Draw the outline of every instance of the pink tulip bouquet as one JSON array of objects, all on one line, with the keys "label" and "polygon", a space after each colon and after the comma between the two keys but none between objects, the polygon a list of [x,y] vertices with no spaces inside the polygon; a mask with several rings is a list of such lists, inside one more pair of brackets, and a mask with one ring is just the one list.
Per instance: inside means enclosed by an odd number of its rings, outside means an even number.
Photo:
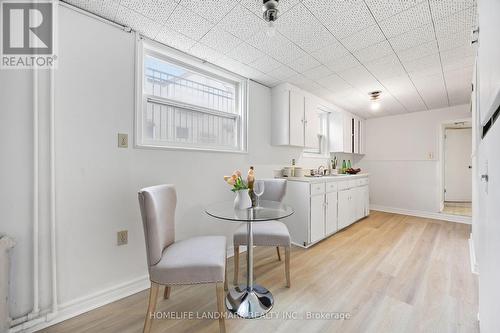
[{"label": "pink tulip bouquet", "polygon": [[235,170],[231,176],[224,176],[224,180],[232,187],[231,191],[235,192],[241,190],[246,190],[251,188],[251,183],[252,185],[255,178],[254,175],[253,167],[251,167],[248,173],[247,181],[245,182],[242,178],[242,174],[240,170]]}]

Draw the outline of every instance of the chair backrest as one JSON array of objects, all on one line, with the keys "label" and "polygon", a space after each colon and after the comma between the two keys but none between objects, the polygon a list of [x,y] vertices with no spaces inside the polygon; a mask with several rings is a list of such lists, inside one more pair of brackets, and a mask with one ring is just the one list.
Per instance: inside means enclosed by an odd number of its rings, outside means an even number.
[{"label": "chair backrest", "polygon": [[148,263],[149,266],[154,266],[160,261],[164,249],[175,242],[175,211],[177,199],[174,185],[159,185],[142,189],[138,192],[138,196],[144,230]]},{"label": "chair backrest", "polygon": [[264,192],[261,197],[262,200],[266,200],[275,201],[281,202],[283,199],[286,193],[287,180],[283,179],[264,179]]}]

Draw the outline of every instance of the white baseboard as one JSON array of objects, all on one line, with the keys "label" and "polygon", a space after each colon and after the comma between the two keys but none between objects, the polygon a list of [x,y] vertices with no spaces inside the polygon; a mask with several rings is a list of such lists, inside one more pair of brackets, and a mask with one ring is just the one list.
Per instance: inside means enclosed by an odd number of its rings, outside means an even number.
[{"label": "white baseboard", "polygon": [[442,220],[452,222],[468,224],[472,224],[472,218],[470,217],[455,215],[432,212],[421,211],[417,210],[411,210],[384,206],[371,204],[370,207],[371,210],[386,212],[419,217],[426,218]]},{"label": "white baseboard", "polygon": [[105,305],[123,298],[129,296],[147,289],[150,287],[150,283],[149,276],[145,276],[101,291],[87,296],[82,297],[60,305],[57,313],[53,316],[46,315],[45,320],[41,318],[31,320],[10,328],[9,333],[15,333],[19,332],[28,333],[35,332],[81,314]]},{"label": "white baseboard", "polygon": [[469,250],[470,256],[471,272],[474,274],[479,274],[479,271],[476,257],[473,240],[472,236],[472,232],[470,235],[469,242]]}]

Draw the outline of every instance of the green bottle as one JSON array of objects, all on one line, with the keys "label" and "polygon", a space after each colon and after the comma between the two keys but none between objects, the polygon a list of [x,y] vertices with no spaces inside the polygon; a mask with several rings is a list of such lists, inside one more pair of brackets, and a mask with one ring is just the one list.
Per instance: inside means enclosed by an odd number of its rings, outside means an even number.
[{"label": "green bottle", "polygon": [[346,169],[346,162],[344,159],[342,163],[342,167],[341,171],[343,171],[340,173],[344,174]]},{"label": "green bottle", "polygon": [[347,169],[349,169],[353,166],[351,166],[351,162],[352,161],[348,160],[347,165]]}]

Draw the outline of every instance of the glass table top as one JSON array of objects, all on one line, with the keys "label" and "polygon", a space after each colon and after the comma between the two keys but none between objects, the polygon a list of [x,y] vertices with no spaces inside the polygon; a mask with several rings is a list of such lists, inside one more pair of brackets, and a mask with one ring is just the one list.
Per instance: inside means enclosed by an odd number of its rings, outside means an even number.
[{"label": "glass table top", "polygon": [[258,222],[283,219],[293,214],[294,212],[293,208],[285,204],[279,202],[273,201],[260,200],[260,206],[242,210],[234,209],[233,205],[233,201],[222,202],[213,204],[207,207],[205,211],[209,215],[216,218],[229,221],[242,222]]}]

